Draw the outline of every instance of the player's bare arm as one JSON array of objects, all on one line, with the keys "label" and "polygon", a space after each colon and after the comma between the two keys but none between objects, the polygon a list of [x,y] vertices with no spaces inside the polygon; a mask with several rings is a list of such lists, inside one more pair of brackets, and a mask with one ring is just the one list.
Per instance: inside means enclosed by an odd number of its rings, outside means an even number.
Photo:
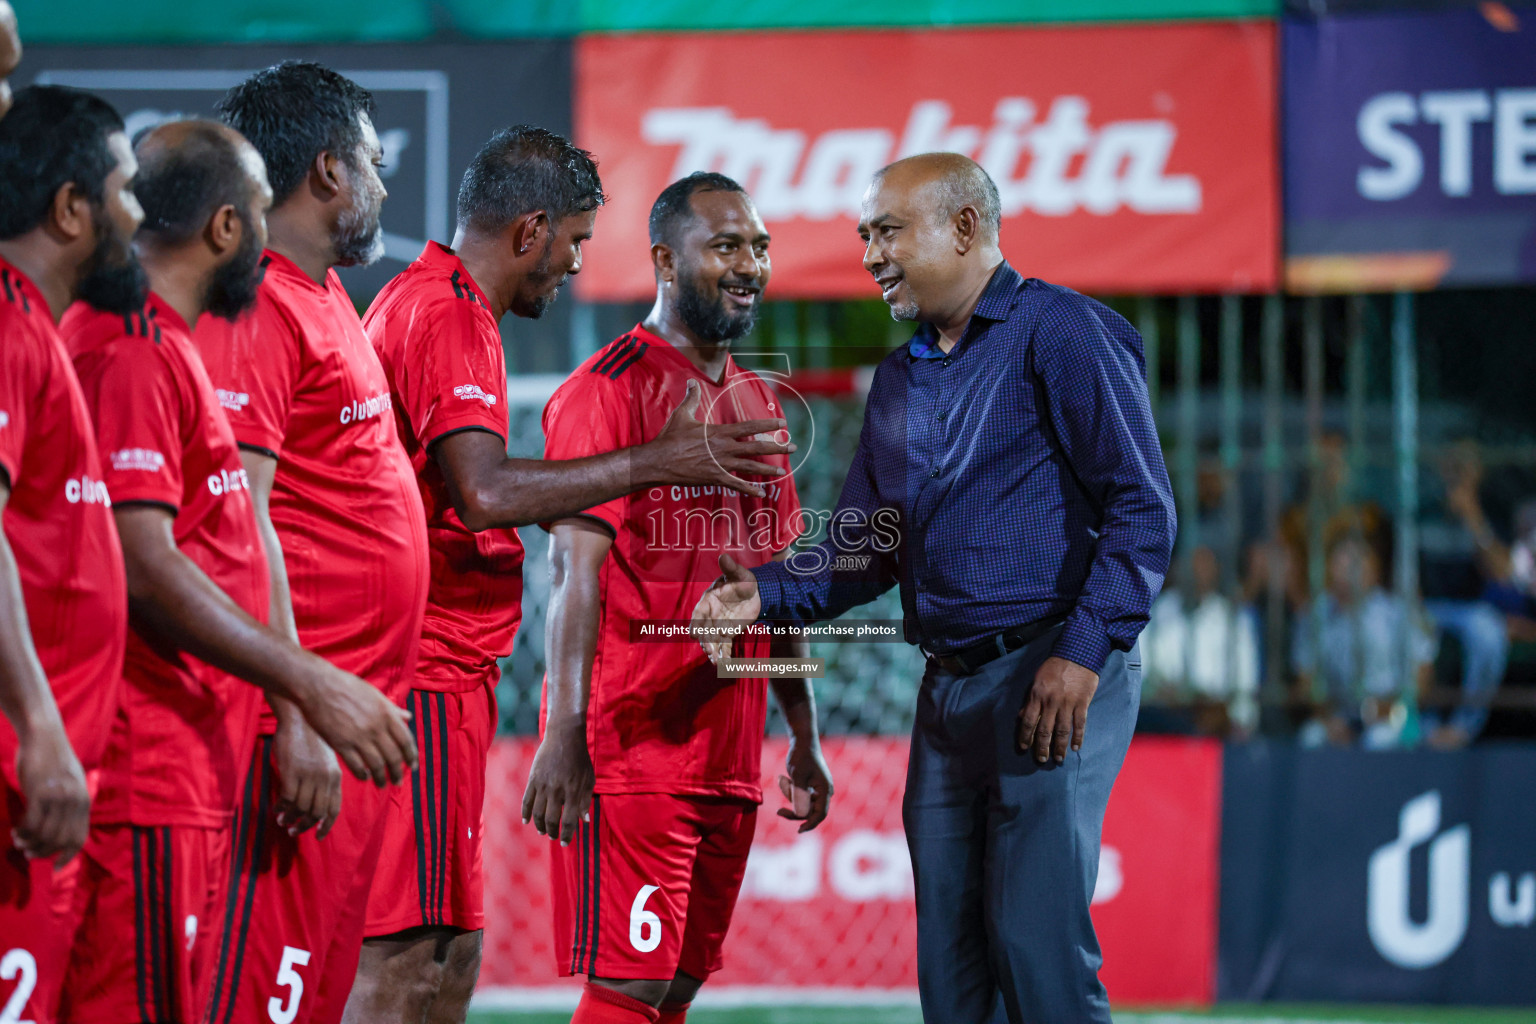
[{"label": "player's bare arm", "polygon": [[[814,829],[828,816],[833,785],[829,769],[822,755],[814,694],[809,679],[802,677],[772,677],[770,685],[788,726],[789,746],[786,762],[786,774],[779,777],[779,789],[791,806],[777,810],[780,817],[801,822],[798,832],[803,833]],[[804,638],[774,639],[770,647],[771,657],[802,659],[809,657],[809,645]],[[775,561],[784,561],[790,553],[788,549],[775,556]]]},{"label": "player's bare arm", "polygon": [[125,503],[114,507],[127,573],[131,617],[137,628],[165,637],[200,659],[296,704],[315,731],[330,745],[359,779],[372,778],[377,785],[401,782],[406,767],[415,765],[416,753],[406,713],[361,679],[338,669],[251,617],[221,590],[175,543],[171,509],[152,503]]},{"label": "player's bare arm", "polygon": [[751,571],[723,553],[719,560],[722,574],[701,597],[692,615],[693,625],[704,631],[699,641],[711,662],[717,664],[729,655],[731,647],[730,631],[739,631],[744,624],[755,622],[761,614],[761,603],[756,580]]},{"label": "player's bare arm", "polygon": [[763,487],[745,476],[777,477],[784,469],[758,461],[761,456],[794,452],[794,444],[757,438],[785,429],[784,420],[768,419],[732,424],[728,433],[719,426],[701,423],[695,418],[700,398],[697,384],[690,381],[684,400],[674,411],[659,435],[648,443],[585,458],[557,461],[508,458],[502,438],[485,430],[465,430],[445,437],[433,447],[456,510],[467,528],[474,531],[528,525],[568,516],[647,487],[668,484],[716,485],[761,497]]},{"label": "player's bare arm", "polygon": [[[299,707],[280,696],[268,694],[268,701],[278,722],[273,743],[273,761],[279,787],[278,823],[295,835],[314,827],[322,838],[333,827],[341,809],[341,774],[334,752],[305,721]],[[242,448],[240,457],[250,482],[250,491],[270,576],[269,627],[295,644],[299,643],[293,614],[288,579],[280,538],[270,518],[269,501],[275,477],[277,460],[269,455]]]},{"label": "player's bare arm", "polygon": [[547,717],[544,734],[532,766],[522,806],[523,823],[532,822],[540,833],[568,845],[574,837],[577,824],[590,810],[595,775],[587,745],[587,714],[592,666],[596,650],[601,596],[600,569],[613,543],[613,534],[590,519],[574,518],[554,523],[550,543],[551,597],[546,621]]},{"label": "player's bare arm", "polygon": [[[17,776],[25,805],[24,814],[12,837],[18,848],[29,857],[56,857],[59,865],[69,862],[84,843],[88,832],[90,799],[83,771],[69,743],[61,717],[32,642],[18,571],[8,540],[0,534],[0,707],[18,737]],[[11,495],[8,482],[0,474],[0,515]]]}]

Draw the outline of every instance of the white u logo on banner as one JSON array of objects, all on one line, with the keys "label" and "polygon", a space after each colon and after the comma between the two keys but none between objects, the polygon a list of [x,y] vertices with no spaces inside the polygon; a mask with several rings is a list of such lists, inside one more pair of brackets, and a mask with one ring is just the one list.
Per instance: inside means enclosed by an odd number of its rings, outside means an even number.
[{"label": "white u logo on banner", "polygon": [[[1465,823],[1436,836],[1441,822],[1441,795],[1432,790],[1406,803],[1400,813],[1398,838],[1374,851],[1369,861],[1367,908],[1369,936],[1379,953],[1389,962],[1407,969],[1427,969],[1444,961],[1461,945],[1467,929],[1469,909],[1470,829]],[[1426,921],[1419,923],[1410,917],[1410,850],[1434,837],[1429,849],[1429,886]]]}]

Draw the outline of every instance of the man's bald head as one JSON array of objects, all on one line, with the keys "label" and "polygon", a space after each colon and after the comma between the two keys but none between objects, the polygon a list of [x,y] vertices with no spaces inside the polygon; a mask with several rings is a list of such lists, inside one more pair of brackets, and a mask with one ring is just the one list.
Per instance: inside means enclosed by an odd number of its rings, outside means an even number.
[{"label": "man's bald head", "polygon": [[945,329],[957,316],[962,323],[1002,258],[998,245],[1001,211],[997,189],[985,171],[971,159],[953,153],[933,153],[902,159],[877,172],[864,196],[858,230],[865,242],[864,265],[876,281],[895,319],[931,322]]},{"label": "man's bald head", "polygon": [[22,50],[15,13],[8,0],[0,0],[0,118],[10,110],[12,99],[11,89],[7,80],[10,74],[14,72],[20,61]]},{"label": "man's bald head", "polygon": [[998,241],[1002,219],[1000,198],[996,185],[986,171],[972,159],[957,153],[928,153],[905,158],[888,165],[876,173],[871,185],[872,193],[884,184],[915,190],[923,190],[932,213],[945,220],[951,220],[967,207],[974,210],[982,230],[982,239],[994,244]]},{"label": "man's bald head", "polygon": [[248,218],[253,210],[263,215],[272,198],[263,162],[256,150],[236,130],[212,120],[184,120],[165,123],[140,137],[134,150],[140,167],[133,189],[146,214],[139,232],[155,244],[171,246],[183,244],[201,232],[216,211],[229,205]]}]

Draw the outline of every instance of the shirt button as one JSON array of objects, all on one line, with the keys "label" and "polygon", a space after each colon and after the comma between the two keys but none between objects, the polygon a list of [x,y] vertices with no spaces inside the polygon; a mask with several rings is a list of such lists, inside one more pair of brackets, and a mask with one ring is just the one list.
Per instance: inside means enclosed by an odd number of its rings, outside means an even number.
[{"label": "shirt button", "polygon": [[945,418],[945,412],[939,412],[936,416],[936,420],[942,422]]},{"label": "shirt button", "polygon": [[942,366],[947,367],[950,365],[951,361],[950,357],[945,357],[942,361]]},{"label": "shirt button", "polygon": [[940,475],[940,468],[934,468],[931,472],[931,477],[936,478]]}]

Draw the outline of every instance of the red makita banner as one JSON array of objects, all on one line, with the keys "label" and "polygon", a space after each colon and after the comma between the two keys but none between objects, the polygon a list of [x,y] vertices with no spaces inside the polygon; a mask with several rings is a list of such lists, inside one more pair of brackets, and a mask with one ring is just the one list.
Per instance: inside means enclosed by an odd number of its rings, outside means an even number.
[{"label": "red makita banner", "polygon": [[576,121],[577,141],[596,155],[612,203],[601,212],[579,284],[582,296],[596,300],[641,300],[654,292],[646,225],[649,207],[666,184],[697,169],[723,171],[750,189],[773,237],[771,298],[877,298],[855,229],[861,197],[874,171],[899,157],[941,149],[969,154],[987,168],[999,187],[1004,212],[1003,249],[1020,271],[1083,290],[1104,293],[1270,289],[1277,280],[1279,221],[1274,28],[1266,22],[969,31],[788,33],[586,37],[576,42]]},{"label": "red makita banner", "polygon": [[[769,797],[759,816],[756,839],[725,951],[726,966],[710,985],[905,990],[916,989],[916,941],[911,868],[900,817],[909,742],[904,738],[833,737],[824,743],[836,788],[832,815],[817,831],[797,836],[796,826],[772,813],[781,802],[772,783],[782,769],[785,741],[771,739],[764,747],[763,776]],[[1210,741],[1142,738],[1134,741],[1107,814],[1093,913],[1106,958],[1102,976],[1112,999],[1127,1003],[1206,1004],[1214,997],[1221,748]],[[549,842],[518,822],[520,801],[535,746],[529,739],[501,740],[492,748],[486,810],[486,947],[480,978],[482,989],[557,986],[549,901]]]}]

